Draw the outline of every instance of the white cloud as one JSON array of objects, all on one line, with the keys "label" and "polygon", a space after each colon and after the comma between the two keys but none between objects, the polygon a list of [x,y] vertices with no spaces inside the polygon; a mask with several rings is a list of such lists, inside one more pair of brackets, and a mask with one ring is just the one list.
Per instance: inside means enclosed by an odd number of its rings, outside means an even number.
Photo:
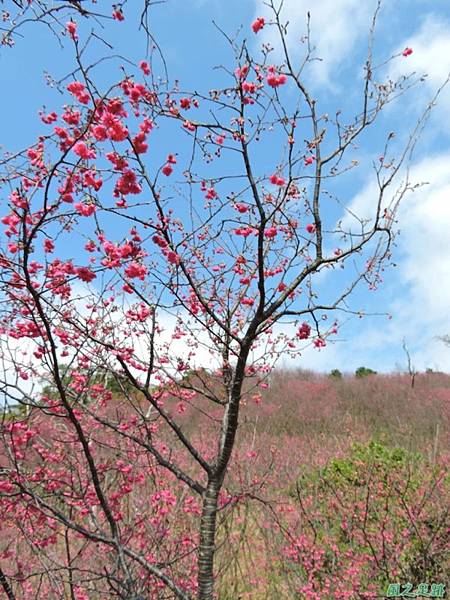
[{"label": "white cloud", "polygon": [[[370,26],[371,18],[375,5],[374,1],[348,0],[323,0],[319,2],[312,0],[284,0],[281,22],[289,21],[289,30],[288,41],[296,59],[299,53],[305,51],[299,39],[306,33],[307,13],[311,14],[311,42],[316,49],[315,56],[320,57],[322,61],[313,63],[312,68],[315,83],[319,85],[328,84],[334,85],[331,74],[340,63],[351,55],[357,41],[362,38],[367,37]],[[275,47],[279,46],[275,29],[266,27],[259,35],[267,42]],[[274,16],[270,10],[261,0],[256,1],[256,14],[270,19]]]},{"label": "white cloud", "polygon": [[448,167],[450,159],[450,154],[443,154],[437,157],[425,159],[411,170],[416,180],[429,180],[430,184],[409,197],[402,208],[400,216],[403,232],[401,243],[401,250],[404,255],[401,266],[401,275],[404,282],[409,285],[411,302],[403,302],[401,323],[411,339],[423,340],[419,352],[422,364],[432,358],[439,367],[450,369],[450,353],[441,345],[436,343],[434,336],[450,332],[450,255],[449,246],[450,216],[450,173]]},{"label": "white cloud", "polygon": [[[430,182],[407,196],[400,207],[399,220],[401,235],[397,238],[398,248],[395,253],[398,258],[397,278],[391,285],[398,285],[398,296],[386,308],[395,316],[392,322],[382,328],[371,326],[361,329],[361,334],[352,341],[352,354],[359,348],[363,356],[374,356],[375,351],[380,353],[380,359],[390,355],[389,349],[401,349],[403,338],[407,340],[416,367],[422,369],[429,367],[450,371],[450,348],[446,348],[436,337],[450,332],[450,255],[449,246],[450,216],[450,153],[444,153],[424,160],[411,166],[410,177],[411,182]],[[374,193],[373,185],[369,185],[356,197],[351,208],[360,214],[368,214]]]},{"label": "white cloud", "polygon": [[[401,53],[407,46],[413,50],[413,54],[407,57],[394,60],[389,66],[389,75],[394,81],[403,75],[414,73],[416,77],[426,76],[423,84],[416,88],[416,101],[410,103],[403,109],[414,111],[418,106],[422,110],[435,96],[437,92],[446,82],[450,74],[450,37],[448,33],[450,26],[450,21],[438,20],[435,16],[429,15],[415,34],[403,40],[401,44],[393,50],[393,54]],[[429,131],[442,136],[442,119],[447,119],[450,115],[450,85],[447,84],[440,94],[437,100],[437,106],[432,113],[433,127]]]},{"label": "white cloud", "polygon": [[[420,75],[426,74],[428,84],[433,90],[445,81],[450,72],[450,38],[448,34],[450,23],[443,20],[437,20],[435,16],[429,15],[424,21],[419,31],[414,35],[404,40],[401,45],[397,47],[394,53],[402,52],[406,46],[413,49],[413,54],[406,58],[409,71],[413,71]],[[405,62],[401,61],[395,61],[392,65],[392,75],[399,76],[405,73]]]}]

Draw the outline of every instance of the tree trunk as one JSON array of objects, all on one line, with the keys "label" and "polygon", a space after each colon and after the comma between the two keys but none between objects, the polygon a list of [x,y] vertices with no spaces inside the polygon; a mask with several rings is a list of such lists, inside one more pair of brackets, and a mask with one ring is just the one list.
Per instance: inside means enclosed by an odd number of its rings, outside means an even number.
[{"label": "tree trunk", "polygon": [[218,499],[233,450],[237,430],[242,387],[247,359],[253,338],[250,334],[254,334],[257,325],[253,325],[246,337],[246,342],[242,347],[234,375],[232,388],[229,401],[223,416],[222,425],[222,433],[217,460],[214,465],[213,474],[210,475],[206,491],[203,497],[203,507],[200,528],[200,539],[198,561],[198,600],[214,600],[214,567],[216,524],[218,508]]},{"label": "tree trunk", "polygon": [[216,522],[218,506],[218,498],[221,485],[218,480],[210,480],[207,487],[203,500],[203,507],[200,528],[200,539],[198,561],[198,600],[213,600],[214,588],[214,563]]},{"label": "tree trunk", "polygon": [[12,589],[9,584],[5,575],[2,569],[0,567],[0,584],[9,600],[15,600],[15,596]]}]

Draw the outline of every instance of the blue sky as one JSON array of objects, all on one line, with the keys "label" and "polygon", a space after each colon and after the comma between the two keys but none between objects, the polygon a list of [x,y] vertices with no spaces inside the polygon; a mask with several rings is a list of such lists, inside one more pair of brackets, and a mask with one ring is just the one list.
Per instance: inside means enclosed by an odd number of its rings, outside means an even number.
[{"label": "blue sky", "polygon": [[[384,372],[406,364],[401,341],[406,339],[414,363],[419,370],[429,367],[450,372],[450,350],[435,338],[450,331],[450,246],[448,242],[450,227],[450,90],[444,90],[421,138],[411,164],[410,179],[428,184],[406,198],[400,213],[400,234],[395,252],[397,268],[386,274],[384,283],[375,293],[362,289],[355,296],[353,307],[367,311],[392,313],[392,319],[373,317],[351,320],[342,328],[337,342],[320,351],[307,351],[295,364],[326,371],[335,368],[351,371],[362,364]],[[399,0],[386,3],[380,15],[375,45],[375,55],[386,57],[409,46],[415,51],[410,57],[393,62],[388,68],[393,76],[413,71],[429,75],[424,83],[387,110],[379,129],[363,138],[364,144],[359,150],[360,168],[342,181],[340,192],[350,199],[349,203],[364,212],[371,198],[372,162],[380,154],[385,132],[395,129],[399,147],[413,127],[418,116],[450,71],[450,6],[447,0]],[[228,45],[212,22],[232,36],[242,26],[241,36],[247,38],[250,47],[257,51],[263,41],[271,43],[273,39],[264,31],[255,37],[249,26],[255,16],[268,14],[264,4],[258,0],[169,0],[164,4],[155,6],[151,14],[152,30],[164,53],[170,77],[180,79],[182,89],[210,89],[223,81],[223,74],[214,67],[221,65],[233,68],[233,57]],[[294,56],[300,45],[298,41],[305,31],[306,13],[310,9],[312,40],[322,61],[315,63],[308,73],[308,84],[324,112],[331,112],[339,108],[351,112],[358,104],[358,83],[366,51],[366,39],[375,2],[355,0],[323,0],[319,3],[306,0],[284,0],[284,18],[290,21],[290,45]],[[46,28],[33,26],[23,30],[24,39],[17,39],[15,48],[0,48],[0,75],[3,93],[0,99],[0,144],[4,149],[17,150],[32,143],[44,128],[37,115],[44,104],[48,110],[58,109],[62,101],[56,89],[46,85],[44,71],[57,80],[75,67],[69,42],[62,49]],[[140,4],[135,0],[124,8],[126,19],[124,23],[113,22],[105,32],[105,38],[114,45],[116,53],[136,62],[146,57],[145,37],[136,35],[134,8]],[[102,66],[99,76],[104,84],[117,79],[117,66],[126,63],[119,58]],[[91,26],[79,19],[80,39],[87,34]],[[92,56],[98,56],[98,45]]]}]

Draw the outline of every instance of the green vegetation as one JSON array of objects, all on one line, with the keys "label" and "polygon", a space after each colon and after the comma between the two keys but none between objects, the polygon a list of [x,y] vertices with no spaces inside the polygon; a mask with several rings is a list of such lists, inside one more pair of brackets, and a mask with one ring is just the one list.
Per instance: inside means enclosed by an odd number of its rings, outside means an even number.
[{"label": "green vegetation", "polygon": [[334,379],[342,379],[342,374],[340,370],[338,369],[334,369],[330,372],[329,376]]},{"label": "green vegetation", "polygon": [[358,378],[362,378],[370,375],[374,375],[378,373],[375,371],[369,368],[363,366],[358,368],[357,368],[355,372],[355,376]]}]

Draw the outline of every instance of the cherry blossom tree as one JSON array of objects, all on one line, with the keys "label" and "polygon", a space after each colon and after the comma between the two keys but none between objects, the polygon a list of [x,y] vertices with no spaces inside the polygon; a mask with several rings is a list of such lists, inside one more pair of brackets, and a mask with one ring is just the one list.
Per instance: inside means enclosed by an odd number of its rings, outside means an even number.
[{"label": "cherry blossom tree", "polygon": [[[12,2],[19,12],[5,25],[4,44],[11,45],[29,19],[47,26],[60,36],[61,18],[77,65],[69,77],[55,84],[64,92],[63,106],[41,113],[43,133],[28,148],[2,159],[1,331],[2,391],[5,405],[24,407],[13,419],[3,414],[0,503],[5,530],[0,551],[0,583],[7,598],[167,598],[211,600],[225,566],[220,554],[233,540],[224,537],[223,526],[244,492],[227,481],[245,402],[257,399],[278,356],[297,356],[309,345],[320,351],[339,331],[341,317],[361,314],[349,302],[357,286],[376,288],[391,259],[398,205],[412,186],[403,172],[431,106],[426,110],[399,152],[388,130],[372,173],[377,187],[368,215],[356,215],[338,186],[341,179],[351,181],[365,133],[385,107],[417,83],[411,76],[394,81],[385,76],[387,60],[407,60],[408,52],[374,61],[371,44],[379,9],[370,28],[368,48],[357,115],[325,113],[304,81],[315,56],[308,35],[302,39],[302,61],[291,55],[282,13],[273,2],[271,19],[259,18],[247,27],[249,36],[261,36],[267,29],[277,35],[277,53],[267,43],[253,53],[245,40],[226,36],[235,62],[220,69],[221,87],[191,92],[166,77],[156,41],[140,64],[117,68],[117,83],[103,89],[96,76],[103,62],[86,63],[79,21],[126,18],[126,3],[119,3],[105,16],[88,2]],[[147,16],[152,2],[144,2],[140,24],[150,37]]]}]

